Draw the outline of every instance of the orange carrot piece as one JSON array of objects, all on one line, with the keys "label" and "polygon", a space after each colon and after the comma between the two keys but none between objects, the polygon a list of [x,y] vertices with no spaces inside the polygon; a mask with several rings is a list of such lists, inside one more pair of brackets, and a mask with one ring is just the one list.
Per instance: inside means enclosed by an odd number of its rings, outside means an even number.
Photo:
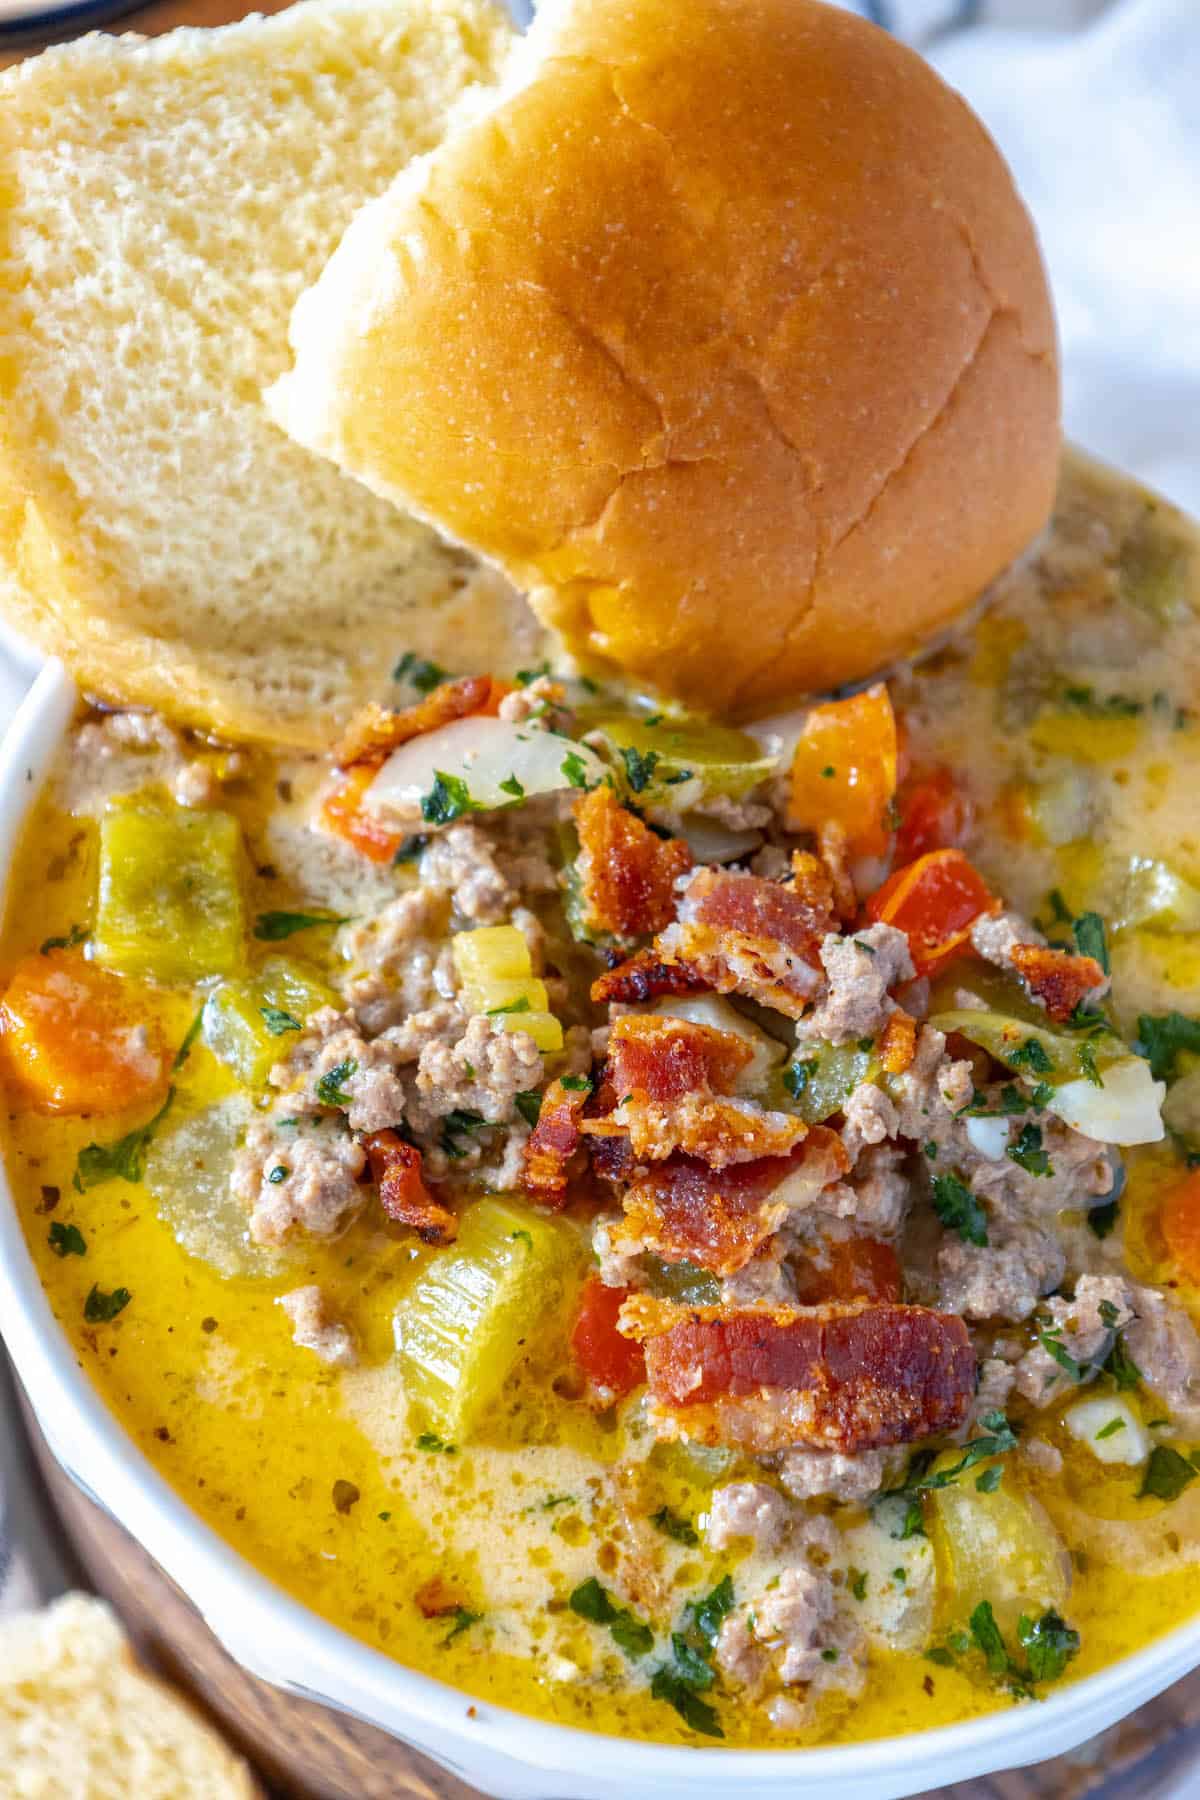
[{"label": "orange carrot piece", "polygon": [[1160,1215],[1160,1223],[1170,1256],[1188,1281],[1200,1285],[1200,1171],[1192,1171],[1173,1187],[1164,1200]]},{"label": "orange carrot piece", "polygon": [[321,804],[319,820],[322,829],[345,840],[370,860],[382,864],[391,863],[403,840],[402,834],[390,830],[362,804],[363,795],[373,780],[376,770],[371,764],[360,764],[336,775]]},{"label": "orange carrot piece", "polygon": [[124,980],[73,951],[57,950],[25,957],[17,966],[0,1005],[0,1062],[6,1082],[37,1112],[77,1115],[118,1112],[164,1092],[171,1057],[159,1021],[147,1018]]},{"label": "orange carrot piece", "polygon": [[890,839],[890,805],[896,790],[898,753],[896,721],[886,687],[881,683],[863,692],[815,708],[808,714],[791,766],[788,829],[817,831],[832,823],[844,829],[848,851],[853,857],[884,854]]}]

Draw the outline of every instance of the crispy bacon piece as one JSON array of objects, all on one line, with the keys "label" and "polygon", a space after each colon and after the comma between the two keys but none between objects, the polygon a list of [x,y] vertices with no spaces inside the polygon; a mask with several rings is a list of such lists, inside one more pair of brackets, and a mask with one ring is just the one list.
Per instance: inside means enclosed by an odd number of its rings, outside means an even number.
[{"label": "crispy bacon piece", "polygon": [[577,863],[584,925],[592,931],[621,938],[648,936],[663,929],[675,914],[674,881],[691,867],[692,859],[688,845],[679,839],[662,839],[619,802],[611,789],[602,784],[576,802],[575,817],[581,848]]},{"label": "crispy bacon piece", "polygon": [[860,1300],[895,1302],[900,1300],[903,1290],[902,1272],[897,1254],[892,1245],[863,1235],[841,1238],[828,1237],[809,1256],[792,1264],[800,1305],[811,1306],[832,1302],[845,1303]]},{"label": "crispy bacon piece", "polygon": [[362,804],[363,795],[374,778],[376,767],[370,763],[362,763],[357,766],[337,773],[323,795],[319,815],[319,823],[322,829],[345,840],[369,860],[390,865],[403,841],[403,834],[390,830]]},{"label": "crispy bacon piece", "polygon": [[612,1244],[630,1253],[645,1248],[666,1261],[688,1260],[722,1276],[743,1268],[776,1231],[789,1211],[811,1204],[823,1188],[846,1172],[850,1162],[837,1133],[818,1126],[788,1155],[743,1162],[718,1171],[692,1156],[675,1155],[633,1184],[624,1197],[625,1217],[610,1233]]},{"label": "crispy bacon piece", "polygon": [[835,821],[827,821],[820,828],[817,835],[820,861],[830,883],[834,911],[842,925],[849,925],[858,915],[858,896],[850,871],[850,858],[845,828]]},{"label": "crispy bacon piece", "polygon": [[804,1122],[793,1115],[768,1111],[749,1100],[728,1097],[742,1068],[751,1060],[752,1052],[738,1035],[665,1015],[628,1015],[611,1027],[606,1081],[616,1099],[615,1109],[606,1117],[584,1120],[583,1131],[594,1137],[610,1137],[619,1131],[627,1135],[632,1155],[639,1161],[662,1161],[678,1150],[700,1157],[714,1167],[787,1153],[806,1133]]},{"label": "crispy bacon piece", "polygon": [[623,1304],[629,1297],[629,1290],[622,1287],[608,1287],[595,1275],[590,1275],[585,1285],[571,1339],[573,1353],[588,1382],[595,1398],[609,1406],[646,1380],[645,1354],[640,1343],[622,1335],[618,1329],[618,1318]]},{"label": "crispy bacon piece", "polygon": [[880,1037],[878,1047],[883,1068],[888,1074],[897,1075],[904,1073],[914,1061],[917,1032],[916,1020],[901,1008],[897,1008],[889,1016]]},{"label": "crispy bacon piece", "polygon": [[824,894],[815,897],[812,885],[783,884],[744,873],[704,867],[693,876],[679,904],[678,922],[662,933],[654,949],[665,957],[686,963],[717,992],[737,991],[792,1017],[799,1017],[820,985],[819,947],[824,936],[838,925]]},{"label": "crispy bacon piece", "polygon": [[972,804],[956,783],[950,769],[938,764],[919,776],[915,774],[902,783],[896,797],[900,820],[894,850],[894,859],[898,868],[907,865],[930,851],[961,846],[968,836],[972,820]]},{"label": "crispy bacon piece", "polygon": [[688,1309],[637,1294],[621,1309],[620,1330],[645,1344],[648,1377],[659,1434],[741,1446],[759,1456],[797,1443],[852,1454],[866,1449],[910,1442],[953,1429],[963,1421],[975,1387],[975,1356],[964,1320],[921,1307],[882,1303],[740,1310],[724,1306]]},{"label": "crispy bacon piece", "polygon": [[405,1142],[392,1130],[381,1130],[363,1138],[362,1142],[367,1154],[372,1178],[378,1186],[381,1205],[390,1218],[413,1228],[424,1242],[433,1245],[447,1245],[456,1238],[458,1226],[456,1215],[430,1193],[423,1180],[421,1151]]},{"label": "crispy bacon piece", "polygon": [[413,1598],[422,1615],[428,1619],[455,1613],[467,1605],[467,1596],[462,1588],[448,1583],[441,1575],[436,1574],[414,1591]]},{"label": "crispy bacon piece", "polygon": [[494,712],[507,689],[488,676],[470,676],[440,684],[413,706],[396,712],[371,702],[354,716],[334,751],[334,759],[342,768],[365,762],[378,766],[391,751],[416,737],[472,714]]},{"label": "crispy bacon piece", "polygon": [[652,949],[646,949],[608,971],[593,983],[590,992],[592,1001],[597,1004],[620,1003],[644,1003],[658,997],[704,992],[709,984],[693,970],[683,963],[662,958]]},{"label": "crispy bacon piece", "polygon": [[524,1151],[524,1186],[546,1205],[559,1207],[565,1198],[573,1164],[582,1150],[581,1122],[590,1091],[586,1086],[578,1090],[565,1087],[562,1080],[555,1080],[545,1090],[539,1115]]},{"label": "crispy bacon piece", "polygon": [[1013,966],[1033,996],[1041,1002],[1053,1020],[1062,1021],[1070,1017],[1076,1007],[1098,989],[1107,988],[1107,978],[1099,963],[1089,956],[1073,954],[1060,949],[1030,944],[1015,944],[1010,953]]}]

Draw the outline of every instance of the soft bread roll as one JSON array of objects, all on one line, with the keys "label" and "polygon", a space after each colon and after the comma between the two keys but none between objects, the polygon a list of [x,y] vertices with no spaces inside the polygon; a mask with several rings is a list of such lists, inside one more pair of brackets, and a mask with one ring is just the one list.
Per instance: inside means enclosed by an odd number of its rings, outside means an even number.
[{"label": "soft bread roll", "polygon": [[463,629],[482,619],[484,667],[510,638],[517,603],[498,576],[477,577],[461,554],[285,437],[264,413],[260,390],[287,366],[286,325],[294,299],[317,275],[361,201],[382,191],[409,156],[434,146],[468,84],[493,78],[513,33],[491,0],[310,0],[282,14],[213,31],[181,30],[146,43],[97,35],[48,51],[0,76],[0,606],[10,622],[67,660],[81,684],[108,699],[146,703],[224,735],[323,744],[362,700],[381,695],[398,649],[465,654]]},{"label": "soft bread roll", "polygon": [[0,1791],[11,1800],[261,1800],[261,1791],[246,1765],[180,1697],[138,1667],[123,1633],[107,1606],[80,1593],[62,1598],[42,1612],[16,1615],[0,1622]]},{"label": "soft bread roll", "polygon": [[302,442],[507,570],[573,650],[608,660],[699,707],[753,713],[794,694],[857,678],[916,644],[960,611],[1044,524],[1052,500],[1058,443],[1058,387],[1052,314],[1033,230],[999,154],[974,115],[919,57],[853,15],[803,0],[549,0],[489,109],[362,211],[291,323],[295,368],[269,396],[276,417]]}]

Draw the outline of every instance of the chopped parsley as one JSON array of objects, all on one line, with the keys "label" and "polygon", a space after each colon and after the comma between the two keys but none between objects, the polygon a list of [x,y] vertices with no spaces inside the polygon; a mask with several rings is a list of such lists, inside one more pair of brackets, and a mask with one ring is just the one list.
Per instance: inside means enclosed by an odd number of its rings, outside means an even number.
[{"label": "chopped parsley", "polygon": [[467,1150],[459,1140],[464,1135],[475,1131],[486,1125],[483,1115],[463,1109],[455,1109],[443,1117],[439,1143],[444,1153],[452,1158],[461,1158],[467,1154]]},{"label": "chopped parsley", "polygon": [[429,693],[446,679],[448,672],[432,661],[421,658],[414,652],[408,650],[392,670],[392,680],[396,682],[406,681],[420,693]]},{"label": "chopped parsley", "polygon": [[962,1116],[976,1117],[1016,1116],[1026,1113],[1032,1103],[1014,1084],[1009,1083],[1001,1087],[998,1093],[991,1097],[977,1089],[973,1091],[971,1102],[959,1110]]},{"label": "chopped parsley", "polygon": [[531,1252],[533,1248],[533,1241],[531,1233],[527,1230],[523,1229],[518,1229],[509,1234],[511,1241],[522,1241]]},{"label": "chopped parsley", "polygon": [[1091,1366],[1083,1364],[1070,1355],[1061,1341],[1062,1326],[1052,1323],[1042,1323],[1038,1331],[1038,1343],[1044,1351],[1074,1383],[1081,1384],[1091,1372]]},{"label": "chopped parsley", "polygon": [[1103,1080],[1096,1063],[1096,1045],[1092,1042],[1083,1042],[1076,1046],[1076,1059],[1085,1078],[1091,1085],[1103,1087]]},{"label": "chopped parsley", "polygon": [[124,1287],[118,1287],[107,1293],[94,1284],[84,1302],[84,1316],[86,1321],[93,1324],[112,1322],[130,1303],[132,1296],[129,1290]]},{"label": "chopped parsley", "polygon": [[487,1016],[491,1017],[496,1016],[522,1014],[531,1011],[531,1003],[528,995],[523,995],[505,1004],[487,1009]]},{"label": "chopped parsley", "polygon": [[569,1075],[561,1077],[561,1086],[567,1091],[588,1093],[592,1091],[593,1083],[590,1077],[583,1075]]},{"label": "chopped parsley", "polygon": [[1105,974],[1110,973],[1110,962],[1103,919],[1096,912],[1087,912],[1076,917],[1072,924],[1072,931],[1078,951],[1082,955],[1090,957],[1097,962]]},{"label": "chopped parsley", "polygon": [[403,865],[416,860],[424,851],[428,843],[428,836],[424,834],[410,834],[402,840],[393,857],[393,865]]},{"label": "chopped parsley", "polygon": [[1187,1017],[1176,1010],[1163,1015],[1140,1015],[1137,1022],[1138,1037],[1133,1048],[1149,1060],[1152,1076],[1157,1080],[1172,1081],[1178,1073],[1177,1058],[1182,1051],[1200,1055],[1200,1020]]},{"label": "chopped parsley", "polygon": [[1064,688],[1062,697],[1066,706],[1093,718],[1130,718],[1140,716],[1145,710],[1145,703],[1118,693],[1098,697],[1093,686],[1074,685]]},{"label": "chopped parsley", "polygon": [[348,1107],[353,1104],[353,1096],[346,1091],[342,1085],[358,1071],[357,1059],[346,1059],[330,1070],[317,1081],[315,1091],[317,1099],[324,1105],[332,1107]]},{"label": "chopped parsley", "polygon": [[782,1078],[785,1089],[793,1099],[799,1100],[807,1088],[811,1078],[816,1072],[819,1066],[817,1058],[804,1061],[791,1062],[784,1070]]},{"label": "chopped parsley", "polygon": [[178,1072],[184,1065],[202,1029],[205,1008],[202,1004],[190,1024],[172,1062],[172,1073]]},{"label": "chopped parsley", "polygon": [[481,1620],[484,1615],[461,1606],[455,1609],[450,1629],[441,1641],[441,1647],[447,1646],[473,1625]]},{"label": "chopped parsley", "polygon": [[1000,1487],[1003,1471],[1001,1465],[995,1464],[980,1473],[976,1478],[975,1483],[976,1490],[982,1493],[993,1493]]},{"label": "chopped parsley", "polygon": [[866,1599],[868,1581],[868,1576],[866,1572],[851,1566],[846,1570],[847,1585],[850,1592],[857,1601],[862,1602]]},{"label": "chopped parsley", "polygon": [[734,1591],[731,1578],[727,1575],[702,1599],[685,1607],[680,1629],[671,1634],[672,1662],[661,1665],[654,1673],[651,1683],[651,1695],[671,1705],[690,1728],[706,1736],[720,1738],[724,1736],[717,1713],[710,1703],[700,1698],[715,1682],[711,1659],[721,1625],[734,1605]]},{"label": "chopped parsley", "polygon": [[614,1641],[627,1657],[635,1659],[647,1653],[653,1646],[653,1633],[650,1626],[629,1611],[615,1605],[610,1594],[594,1576],[578,1586],[569,1597],[568,1606],[580,1617],[594,1624],[608,1628]]},{"label": "chopped parsley", "polygon": [[1119,1391],[1125,1391],[1136,1387],[1141,1383],[1142,1373],[1130,1354],[1126,1345],[1123,1332],[1117,1336],[1103,1364],[1104,1371],[1112,1377]]},{"label": "chopped parsley", "polygon": [[1023,1615],[1018,1619],[1018,1640],[1028,1659],[1030,1680],[1035,1683],[1055,1680],[1063,1676],[1068,1662],[1080,1651],[1080,1634],[1067,1624],[1055,1610],[1049,1609],[1036,1622]]},{"label": "chopped parsley", "polygon": [[457,1446],[453,1443],[447,1441],[434,1431],[423,1431],[416,1440],[416,1448],[427,1453],[438,1453],[452,1455],[457,1453]]},{"label": "chopped parsley", "polygon": [[[700,1697],[699,1683],[689,1678],[689,1667],[682,1666],[677,1655],[675,1663],[661,1665],[653,1675],[650,1688],[651,1696],[672,1706],[690,1729],[709,1737],[724,1738],[724,1733],[715,1709]],[[705,1686],[711,1685],[712,1671],[697,1657],[692,1661],[701,1663],[709,1679]]]},{"label": "chopped parsley", "polygon": [[689,1605],[688,1613],[696,1631],[710,1649],[715,1646],[720,1627],[732,1609],[734,1602],[734,1590],[731,1578],[727,1573],[703,1600]]},{"label": "chopped parsley", "polygon": [[49,1226],[48,1243],[51,1249],[61,1258],[71,1255],[84,1256],[87,1248],[86,1241],[80,1229],[76,1225],[55,1221]]},{"label": "chopped parsley", "polygon": [[542,1102],[542,1094],[536,1090],[520,1091],[514,1095],[514,1104],[524,1121],[532,1127],[538,1123]]},{"label": "chopped parsley", "polygon": [[533,668],[523,669],[516,671],[516,682],[522,686],[528,686],[541,677],[550,675],[550,665],[548,660],[544,660],[541,664]]},{"label": "chopped parsley", "polygon": [[932,1184],[932,1201],[935,1212],[945,1228],[955,1230],[963,1240],[979,1247],[986,1247],[988,1243],[986,1215],[980,1202],[965,1183],[954,1172],[934,1176]]},{"label": "chopped parsley", "polygon": [[260,914],[256,919],[252,934],[260,941],[275,942],[283,940],[300,931],[321,926],[338,926],[348,922],[350,915],[336,915],[326,912],[299,912],[276,911]]},{"label": "chopped parsley", "polygon": [[1038,1177],[1050,1177],[1053,1172],[1049,1157],[1043,1146],[1043,1137],[1040,1127],[1028,1121],[1022,1128],[1016,1144],[1009,1147],[1006,1152],[1007,1157],[1029,1174]]},{"label": "chopped parsley", "polygon": [[653,750],[642,752],[633,746],[622,746],[619,750],[629,788],[636,794],[642,793],[650,783],[660,760],[659,754]]},{"label": "chopped parsley", "polygon": [[1127,1421],[1121,1417],[1116,1417],[1094,1434],[1095,1441],[1103,1441],[1126,1429]]},{"label": "chopped parsley", "polygon": [[152,1137],[173,1103],[176,1090],[171,1086],[158,1112],[145,1124],[113,1143],[106,1145],[90,1143],[79,1151],[73,1182],[78,1192],[116,1179],[137,1183],[142,1179],[146,1152]]},{"label": "chopped parsley", "polygon": [[663,1505],[651,1517],[650,1522],[661,1532],[676,1542],[689,1547],[696,1547],[700,1540],[697,1532],[691,1521],[674,1512],[670,1507]]},{"label": "chopped parsley", "polygon": [[501,792],[509,795],[515,799],[519,800],[525,797],[526,790],[515,774],[511,774],[498,784]]},{"label": "chopped parsley", "polygon": [[273,1036],[280,1036],[288,1032],[302,1030],[301,1022],[288,1012],[272,1005],[262,1005],[259,1010],[269,1033]]},{"label": "chopped parsley", "polygon": [[1029,1037],[1015,1050],[1008,1055],[1007,1060],[1011,1068],[1027,1068],[1036,1074],[1042,1075],[1051,1073],[1053,1069],[1052,1061],[1041,1043],[1035,1037]]},{"label": "chopped parsley", "polygon": [[279,1185],[287,1179],[290,1171],[286,1165],[276,1163],[267,1174],[267,1181],[273,1185]]},{"label": "chopped parsley", "polygon": [[565,756],[561,765],[561,772],[573,788],[586,789],[589,785],[586,765],[583,759],[576,751],[572,750]]},{"label": "chopped parsley", "polygon": [[435,770],[434,784],[430,792],[420,798],[421,818],[428,824],[445,825],[473,811],[481,810],[471,798],[466,782],[460,777]]},{"label": "chopped parsley", "polygon": [[51,937],[43,941],[39,948],[39,953],[44,956],[57,949],[72,949],[86,941],[89,935],[88,927],[73,923],[65,935]]},{"label": "chopped parsley", "polygon": [[1152,1451],[1144,1472],[1142,1484],[1138,1491],[1138,1498],[1152,1497],[1165,1501],[1175,1500],[1196,1477],[1198,1472],[1195,1466],[1178,1452],[1166,1445],[1157,1445]]}]

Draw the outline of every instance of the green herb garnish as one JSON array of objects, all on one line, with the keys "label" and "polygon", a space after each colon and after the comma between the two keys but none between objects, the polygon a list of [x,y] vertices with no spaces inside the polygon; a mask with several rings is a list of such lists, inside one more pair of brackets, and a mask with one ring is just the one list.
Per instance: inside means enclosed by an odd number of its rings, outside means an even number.
[{"label": "green herb garnish", "polygon": [[1043,1149],[1043,1138],[1041,1128],[1030,1122],[1024,1125],[1015,1144],[1009,1147],[1006,1152],[1007,1157],[1028,1173],[1037,1177],[1050,1177],[1053,1171],[1047,1152]]},{"label": "green herb garnish", "polygon": [[158,1112],[146,1123],[110,1145],[89,1144],[79,1151],[73,1182],[78,1192],[116,1179],[122,1179],[136,1184],[142,1179],[147,1148],[155,1132],[173,1103],[176,1090],[171,1086]]},{"label": "green herb garnish", "polygon": [[94,1284],[85,1300],[84,1315],[86,1321],[93,1324],[112,1322],[130,1303],[132,1296],[129,1290],[123,1287],[118,1287],[107,1293]]},{"label": "green herb garnish", "polygon": [[1189,1018],[1175,1010],[1163,1015],[1140,1015],[1137,1024],[1137,1038],[1134,1049],[1149,1060],[1152,1076],[1157,1080],[1172,1081],[1177,1075],[1177,1059],[1181,1051],[1200,1055],[1200,1020]]},{"label": "green herb garnish", "polygon": [[650,1521],[658,1530],[678,1543],[690,1547],[698,1546],[700,1539],[691,1521],[674,1512],[670,1507],[664,1505],[651,1515]]},{"label": "green herb garnish", "polygon": [[252,934],[260,941],[275,942],[280,941],[300,931],[321,926],[338,926],[349,922],[349,915],[340,916],[325,912],[312,913],[278,911],[261,914],[257,917]]},{"label": "green herb garnish", "polygon": [[397,682],[407,680],[419,693],[429,693],[446,679],[448,672],[432,661],[421,658],[410,650],[403,655],[392,671],[392,679]]},{"label": "green herb garnish", "polygon": [[935,1176],[932,1183],[932,1201],[935,1212],[945,1228],[957,1231],[963,1240],[979,1247],[988,1246],[986,1214],[980,1202],[965,1183],[956,1174],[948,1173]]},{"label": "green herb garnish", "polygon": [[653,1633],[650,1626],[626,1609],[618,1608],[605,1588],[593,1576],[581,1584],[570,1594],[568,1603],[572,1611],[589,1622],[608,1628],[615,1643],[631,1660],[647,1653],[653,1646]]},{"label": "green herb garnish", "polygon": [[521,1116],[530,1127],[535,1127],[541,1114],[542,1094],[535,1090],[517,1092],[514,1096],[514,1105]]},{"label": "green herb garnish", "polygon": [[269,1033],[274,1036],[280,1036],[288,1032],[302,1030],[301,1022],[288,1012],[272,1005],[263,1005],[259,1009]]},{"label": "green herb garnish", "polygon": [[342,1084],[354,1075],[358,1069],[357,1059],[345,1059],[317,1080],[315,1091],[317,1099],[324,1105],[332,1107],[350,1107],[354,1102],[354,1097],[343,1088]]},{"label": "green herb garnish", "polygon": [[61,1259],[69,1255],[84,1256],[87,1248],[86,1241],[80,1229],[76,1225],[53,1221],[49,1227],[48,1242],[50,1247]]},{"label": "green herb garnish", "polygon": [[54,950],[74,948],[86,941],[89,935],[88,927],[74,923],[69,929],[66,935],[50,937],[42,942],[39,948],[39,954],[47,955]]},{"label": "green herb garnish", "polygon": [[422,819],[428,824],[445,825],[471,812],[482,810],[471,798],[466,782],[460,777],[435,770],[435,779],[431,791],[420,799]]}]

